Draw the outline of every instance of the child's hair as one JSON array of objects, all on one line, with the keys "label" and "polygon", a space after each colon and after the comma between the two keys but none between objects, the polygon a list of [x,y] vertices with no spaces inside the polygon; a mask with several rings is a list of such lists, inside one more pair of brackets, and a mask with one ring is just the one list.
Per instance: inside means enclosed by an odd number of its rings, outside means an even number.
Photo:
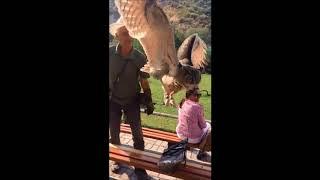
[{"label": "child's hair", "polygon": [[185,98],[184,98],[180,101],[179,106],[181,109],[184,102],[185,102]]},{"label": "child's hair", "polygon": [[193,88],[195,89],[188,90],[186,93],[185,98],[183,98],[179,104],[179,107],[182,108],[182,106],[186,99],[187,99],[192,95],[199,89],[197,88]]}]

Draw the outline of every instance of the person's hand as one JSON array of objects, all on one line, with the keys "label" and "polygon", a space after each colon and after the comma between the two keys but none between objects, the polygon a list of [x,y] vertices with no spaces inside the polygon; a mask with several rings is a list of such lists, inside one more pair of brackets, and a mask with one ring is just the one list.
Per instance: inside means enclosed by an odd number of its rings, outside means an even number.
[{"label": "person's hand", "polygon": [[154,109],[154,105],[152,101],[152,99],[151,90],[149,89],[145,90],[144,91],[146,99],[146,113],[149,115],[153,113]]},{"label": "person's hand", "polygon": [[153,114],[154,108],[154,106],[152,102],[150,104],[149,102],[146,106],[146,110],[144,111],[148,114],[147,115]]}]

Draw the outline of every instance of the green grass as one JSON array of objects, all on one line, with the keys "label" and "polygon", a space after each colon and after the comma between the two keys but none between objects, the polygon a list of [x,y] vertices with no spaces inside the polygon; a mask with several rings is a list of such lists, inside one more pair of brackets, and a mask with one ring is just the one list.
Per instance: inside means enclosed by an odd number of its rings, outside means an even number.
[{"label": "green grass", "polygon": [[[153,101],[156,103],[155,107],[155,111],[157,112],[161,112],[170,114],[177,115],[177,109],[172,107],[168,107],[163,105],[163,90],[162,90],[160,81],[152,78],[151,79],[150,77],[149,82],[151,88]],[[205,118],[207,119],[211,119],[211,100],[212,96],[211,91],[211,75],[205,74],[203,74],[202,77],[200,85],[200,90],[206,90],[209,92],[210,96],[206,96],[206,92],[202,92],[203,96],[200,99],[200,103],[204,106],[205,110]],[[181,100],[181,99],[185,97],[185,90],[182,90],[174,95],[175,102],[178,104]]]},{"label": "green grass", "polygon": [[177,125],[177,119],[153,115],[147,115],[143,113],[141,115],[142,122],[142,126],[145,127],[162,130],[165,131],[170,132],[174,132],[175,134],[175,130]]},{"label": "green grass", "polygon": [[[148,127],[167,131],[174,132],[177,124],[177,119],[152,115],[147,116],[146,114],[142,113],[141,115],[142,120],[142,124],[144,127]],[[153,101],[156,103],[155,107],[155,111],[174,115],[177,115],[177,109],[172,107],[167,107],[162,104],[163,102],[163,90],[162,90],[160,81],[155,79],[151,77],[149,80],[150,88],[151,88]],[[200,90],[207,90],[211,96],[207,96],[205,92],[202,92],[202,97],[200,98],[200,102],[204,107],[205,114],[205,118],[211,120],[211,99],[213,95],[212,96],[211,87],[211,75],[205,74],[203,74],[202,77],[200,85]],[[183,90],[174,95],[175,102],[178,104],[185,95],[185,90]]]}]

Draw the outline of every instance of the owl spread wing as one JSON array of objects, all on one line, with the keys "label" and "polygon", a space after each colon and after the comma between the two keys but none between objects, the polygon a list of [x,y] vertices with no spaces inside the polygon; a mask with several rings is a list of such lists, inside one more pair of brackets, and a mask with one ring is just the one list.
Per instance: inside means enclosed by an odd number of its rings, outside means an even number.
[{"label": "owl spread wing", "polygon": [[197,69],[203,68],[206,64],[207,66],[206,53],[207,47],[204,41],[199,37],[197,33],[195,33],[186,38],[181,45],[178,50],[177,54],[178,58],[181,62],[181,63],[186,65],[190,65]]},{"label": "owl spread wing", "polygon": [[167,17],[161,8],[157,5],[156,0],[115,0],[116,6],[124,24],[128,30],[131,37],[138,39],[144,50],[146,54],[148,62],[146,66],[143,69],[144,71],[154,75],[160,76],[165,74],[169,74],[174,75],[178,64],[174,42],[173,30],[169,22]]}]

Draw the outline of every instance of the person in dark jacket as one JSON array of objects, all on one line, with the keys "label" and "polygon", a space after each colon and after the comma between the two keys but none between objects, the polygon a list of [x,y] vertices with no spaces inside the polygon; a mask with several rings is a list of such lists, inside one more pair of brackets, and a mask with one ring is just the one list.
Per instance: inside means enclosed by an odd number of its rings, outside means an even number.
[{"label": "person in dark jacket", "polygon": [[[152,101],[151,92],[147,78],[151,77],[146,73],[139,70],[147,63],[146,57],[139,51],[133,48],[133,41],[124,25],[120,21],[110,25],[110,32],[119,42],[118,46],[109,47],[109,120],[110,140],[112,144],[120,144],[120,140],[119,136],[122,111],[127,118],[127,120],[131,127],[134,145],[133,143],[134,149],[144,150],[144,143],[142,131],[140,111],[140,105],[138,99],[138,95],[141,89],[140,84],[146,97],[147,106],[147,113],[148,115],[153,113],[154,107]],[[135,168],[135,173],[139,179],[149,179],[145,169]],[[116,163],[110,169],[116,173],[122,168],[122,164]]]}]

